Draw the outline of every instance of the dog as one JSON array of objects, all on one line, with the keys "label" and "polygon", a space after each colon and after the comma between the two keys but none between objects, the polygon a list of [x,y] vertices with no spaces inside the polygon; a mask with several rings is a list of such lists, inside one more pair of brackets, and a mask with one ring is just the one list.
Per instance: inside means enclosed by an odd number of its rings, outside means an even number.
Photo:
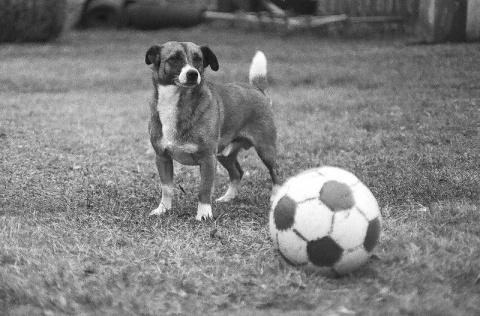
[{"label": "dog", "polygon": [[156,155],[156,164],[160,178],[162,192],[161,203],[149,215],[160,215],[171,209],[174,194],[173,177],[173,160],[185,165],[198,165],[200,169],[199,201],[197,211],[196,220],[212,219],[212,208],[211,204],[217,159],[227,171],[230,179],[227,191],[216,202],[230,202],[237,194],[239,183],[244,173],[237,158],[239,151],[253,147],[269,171],[272,182],[272,198],[280,185],[277,163],[277,151],[276,147],[277,135],[271,106],[272,102],[265,92],[267,87],[266,58],[262,52],[257,52],[252,61],[249,74],[250,84],[242,83],[217,84],[205,81],[205,70],[209,67],[214,71],[219,70],[219,64],[216,56],[208,46],[199,46],[190,42],[171,42],[155,45],[146,50],[145,63],[151,66],[154,96],[150,105],[151,115],[149,126],[150,141]]}]

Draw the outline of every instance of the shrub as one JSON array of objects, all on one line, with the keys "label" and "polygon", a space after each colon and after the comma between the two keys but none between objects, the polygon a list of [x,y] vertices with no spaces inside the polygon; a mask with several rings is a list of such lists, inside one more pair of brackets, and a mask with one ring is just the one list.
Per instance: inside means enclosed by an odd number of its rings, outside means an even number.
[{"label": "shrub", "polygon": [[26,42],[30,41],[39,42],[45,42],[53,39],[60,35],[64,25],[66,13],[66,0],[0,0],[0,42]]}]

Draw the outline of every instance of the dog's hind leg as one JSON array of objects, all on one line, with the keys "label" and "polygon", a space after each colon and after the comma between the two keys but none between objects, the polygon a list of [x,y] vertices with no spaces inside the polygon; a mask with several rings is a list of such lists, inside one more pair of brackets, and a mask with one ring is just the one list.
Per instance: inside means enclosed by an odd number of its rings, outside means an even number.
[{"label": "dog's hind leg", "polygon": [[271,197],[270,199],[272,202],[281,185],[281,182],[279,178],[278,171],[278,167],[276,162],[277,154],[275,142],[265,142],[261,145],[255,145],[255,149],[258,155],[269,171],[273,183],[272,188]]},{"label": "dog's hind leg", "polygon": [[218,160],[227,171],[229,175],[230,181],[228,188],[224,195],[215,200],[218,202],[228,202],[232,200],[236,195],[238,191],[238,187],[244,173],[238,161],[237,157],[240,150],[246,146],[245,142],[240,141],[236,142],[233,142],[226,147],[217,157]]}]

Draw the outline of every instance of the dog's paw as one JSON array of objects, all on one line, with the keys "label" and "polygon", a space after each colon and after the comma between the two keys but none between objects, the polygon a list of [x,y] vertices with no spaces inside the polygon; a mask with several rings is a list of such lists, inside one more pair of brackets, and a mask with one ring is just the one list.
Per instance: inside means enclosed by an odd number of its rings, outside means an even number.
[{"label": "dog's paw", "polygon": [[278,185],[273,185],[270,198],[270,203],[274,203],[273,202],[281,187],[281,186],[277,184]]},{"label": "dog's paw", "polygon": [[158,207],[150,212],[149,216],[159,216],[163,214],[168,210],[163,203],[160,203]]},{"label": "dog's paw", "polygon": [[196,220],[201,221],[204,219],[206,220],[212,218],[213,216],[212,212],[212,208],[210,204],[205,204],[199,203],[198,206],[196,218]]},{"label": "dog's paw", "polygon": [[232,200],[236,197],[238,189],[238,183],[232,183],[230,184],[229,184],[228,188],[224,195],[217,199],[216,198],[216,202],[222,203],[231,201]]},{"label": "dog's paw", "polygon": [[230,202],[235,196],[236,195],[230,195],[226,193],[224,195],[219,198],[218,198],[214,201],[220,203]]}]

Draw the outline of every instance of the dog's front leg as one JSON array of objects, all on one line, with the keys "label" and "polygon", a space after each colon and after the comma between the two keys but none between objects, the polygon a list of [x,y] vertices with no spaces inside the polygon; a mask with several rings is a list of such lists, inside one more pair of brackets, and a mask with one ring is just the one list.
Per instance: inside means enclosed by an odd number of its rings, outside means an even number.
[{"label": "dog's front leg", "polygon": [[215,174],[216,170],[216,156],[212,153],[203,158],[199,160],[200,170],[200,177],[201,175],[199,194],[199,202],[197,212],[196,219],[200,221],[203,219],[208,219],[213,217],[212,213],[211,200]]},{"label": "dog's front leg", "polygon": [[157,168],[160,178],[160,182],[162,190],[162,196],[161,201],[158,207],[152,211],[149,215],[160,215],[171,209],[174,194],[173,177],[173,161],[171,157],[165,154],[156,154],[156,164]]}]

